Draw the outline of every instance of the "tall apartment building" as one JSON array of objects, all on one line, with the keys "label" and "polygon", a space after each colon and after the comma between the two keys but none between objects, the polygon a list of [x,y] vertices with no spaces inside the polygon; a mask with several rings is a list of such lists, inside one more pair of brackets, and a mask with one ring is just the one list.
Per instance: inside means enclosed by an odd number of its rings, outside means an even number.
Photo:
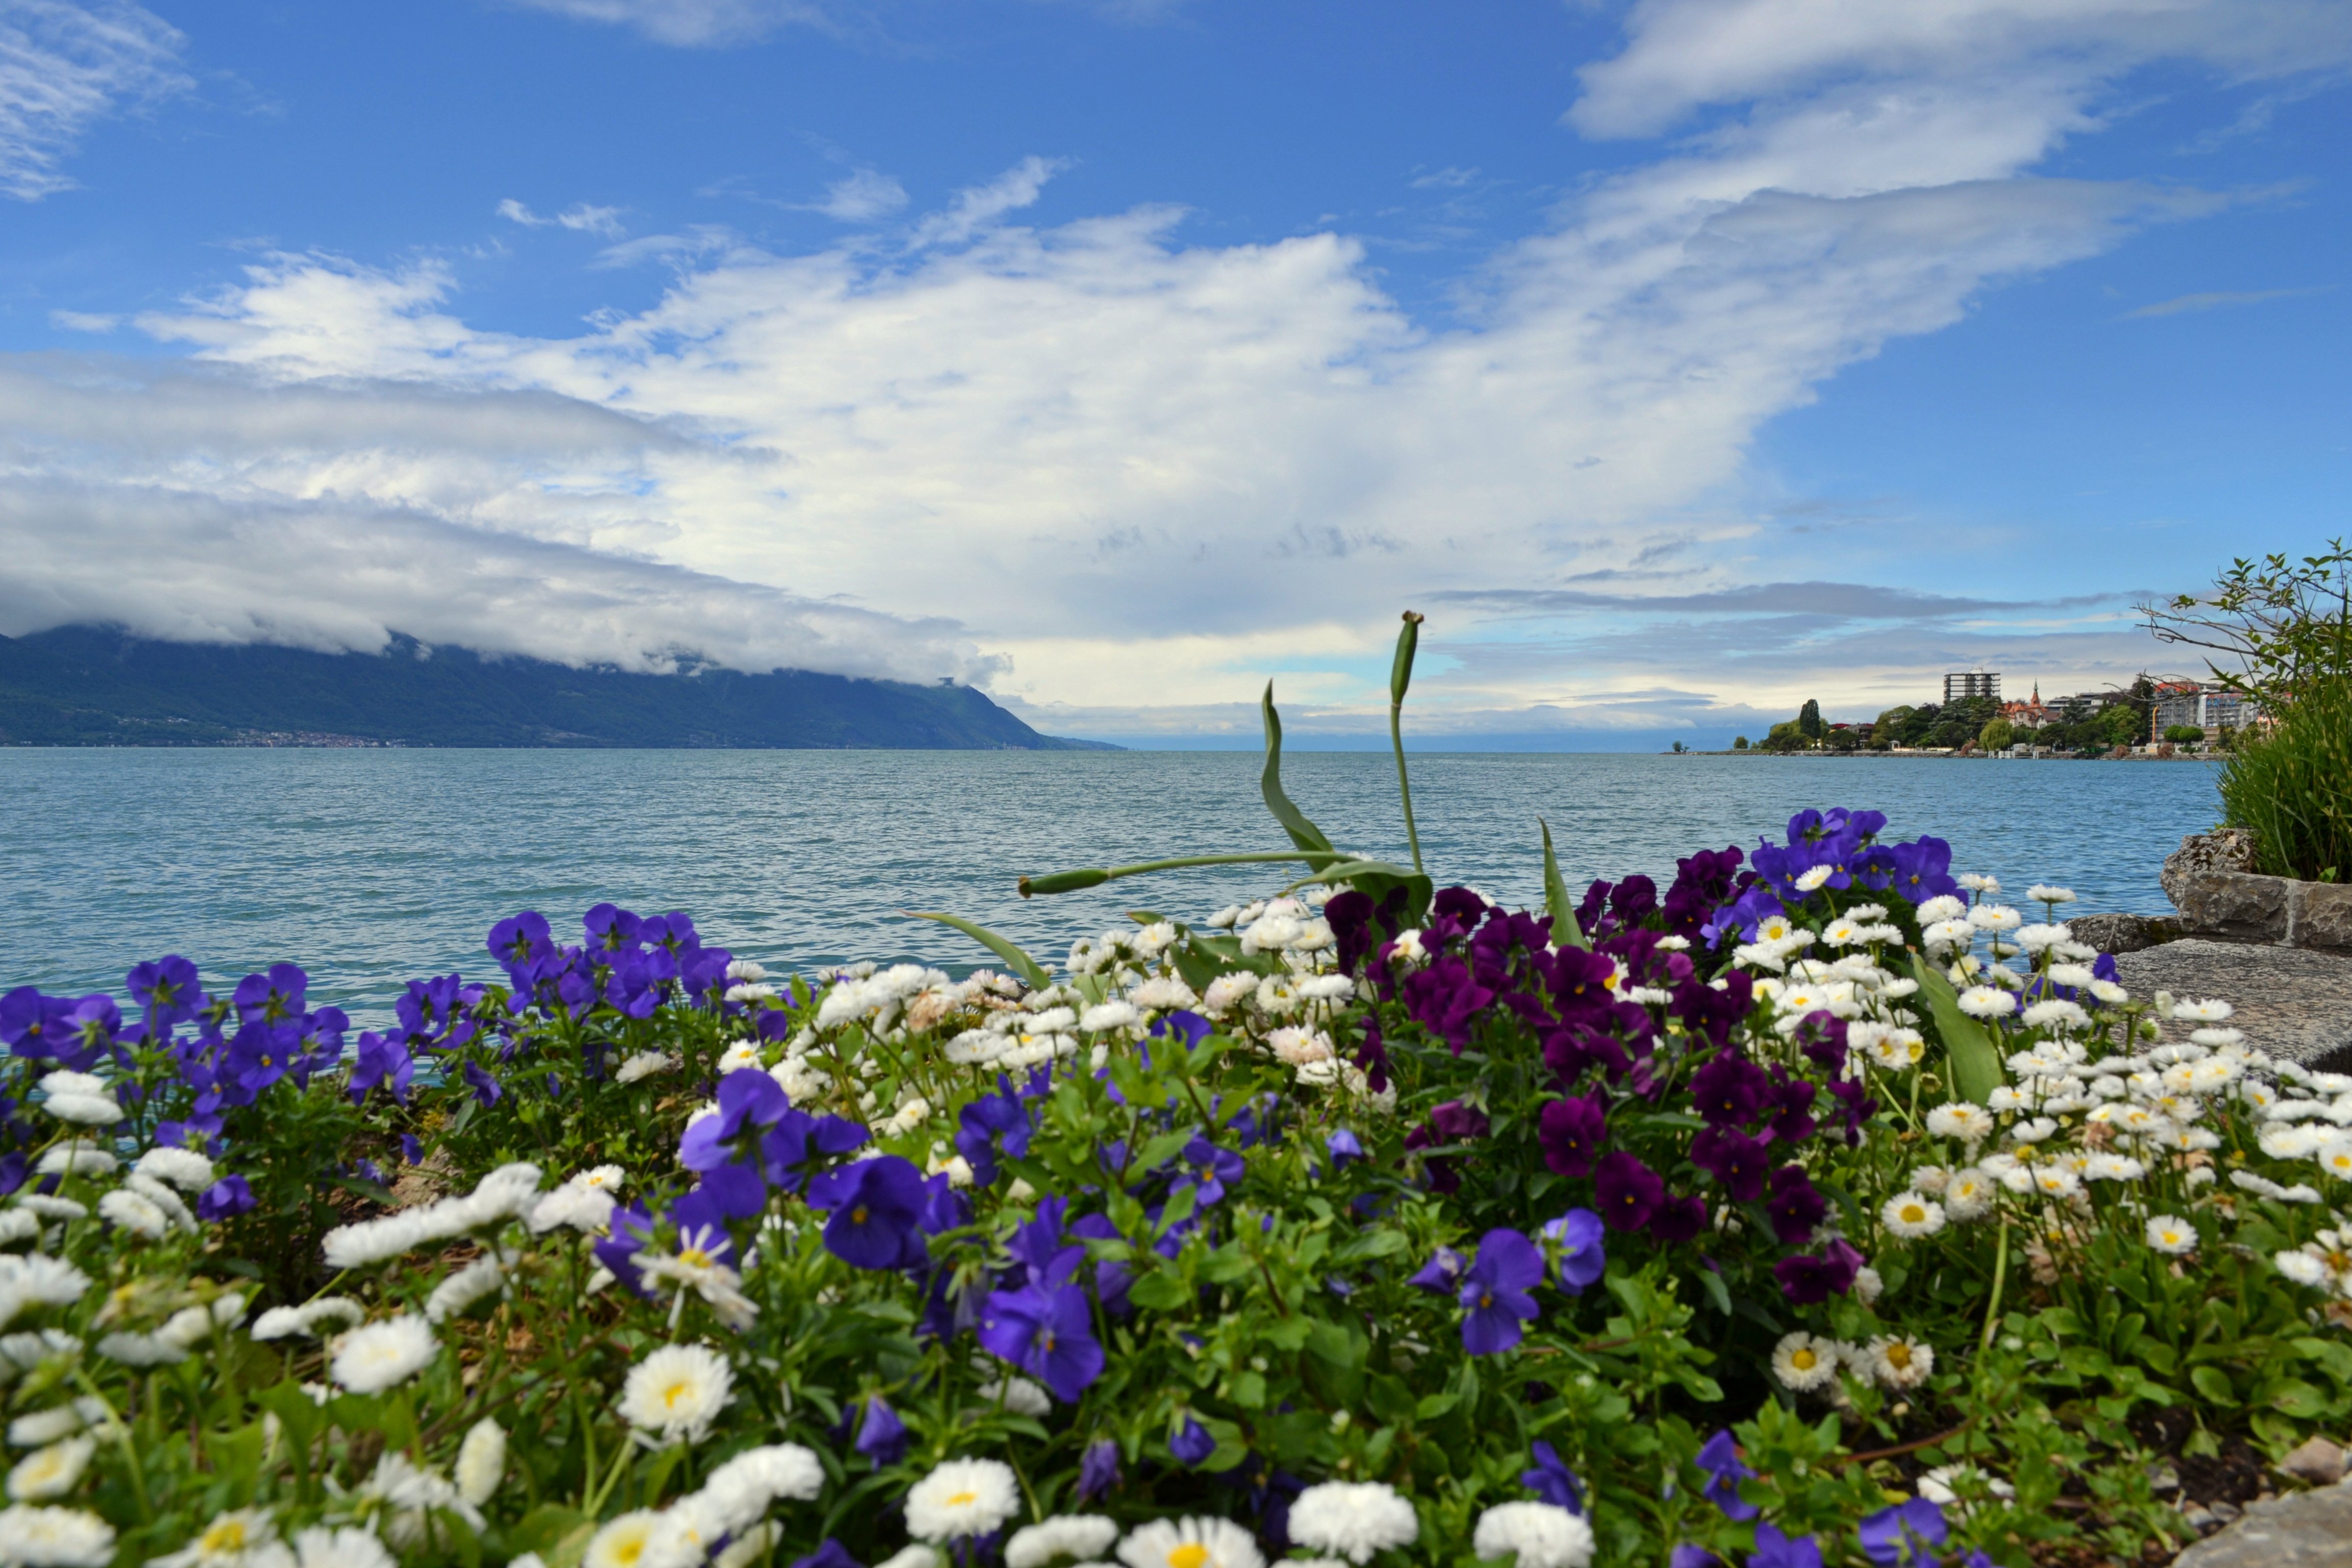
[{"label": "tall apartment building", "polygon": [[2258,705],[2217,682],[2181,680],[2158,683],[2151,712],[2150,742],[2160,741],[2166,730],[2176,725],[2190,725],[2204,730],[2210,738],[2221,731],[2240,729],[2259,716]]},{"label": "tall apartment building", "polygon": [[2000,699],[2000,675],[1980,670],[1972,672],[1950,672],[1944,677],[1943,702],[1948,705],[1957,700],[1979,698]]}]

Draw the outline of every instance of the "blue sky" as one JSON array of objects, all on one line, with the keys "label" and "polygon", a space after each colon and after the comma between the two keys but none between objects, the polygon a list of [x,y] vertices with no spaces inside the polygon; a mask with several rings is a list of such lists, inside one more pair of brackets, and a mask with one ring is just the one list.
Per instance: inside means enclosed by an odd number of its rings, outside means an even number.
[{"label": "blue sky", "polygon": [[1416,711],[1433,740],[1556,745],[1716,743],[1815,698],[1861,718],[1977,662],[2053,691],[2107,684],[2166,657],[2130,627],[2135,596],[2199,584],[2235,553],[2305,549],[2352,526],[2352,287],[2347,287],[2352,7],[2313,0],[1690,0],[1463,6],[782,0],[420,0],[404,6],[0,4],[0,634],[103,617],[159,635],[372,647],[391,630],[492,649],[655,666],[688,651],[741,665],[975,679],[1045,729],[1166,742],[1247,732],[1257,684],[1276,678],[1304,734],[1369,733],[1399,607],[1432,616]]}]

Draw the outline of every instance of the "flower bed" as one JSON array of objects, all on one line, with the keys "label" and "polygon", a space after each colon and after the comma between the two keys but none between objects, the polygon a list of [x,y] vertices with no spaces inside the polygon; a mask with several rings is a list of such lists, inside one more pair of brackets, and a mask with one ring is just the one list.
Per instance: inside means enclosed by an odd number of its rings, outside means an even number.
[{"label": "flower bed", "polygon": [[1638,875],[1530,914],[1343,855],[1284,816],[1318,883],[1192,923],[1154,915],[1073,946],[1060,979],[988,932],[1013,970],[951,976],[912,965],[779,977],[705,942],[687,917],[592,909],[574,941],[525,912],[488,934],[497,978],[412,982],[391,1029],[357,1033],[287,964],[214,994],[175,956],[131,970],[127,999],[0,998],[9,1076],[0,1163],[0,1362],[15,1447],[0,1562],[220,1567],[410,1563],[934,1568],[1116,1561],[1132,1568],[1257,1568],[1265,1562],[1754,1564],[2066,1561],[2080,1548],[2138,1554],[2183,1532],[2147,1462],[2167,1454],[2183,1476],[2280,1452],[2352,1413],[2352,1237],[2331,1205],[2352,1165],[2352,1085],[2248,1049],[2220,1003],[2132,998],[2055,918],[2072,895],[1952,876],[1939,841],[1888,842],[1874,812],[1801,815],[1780,843],[1693,854],[1664,893]]}]

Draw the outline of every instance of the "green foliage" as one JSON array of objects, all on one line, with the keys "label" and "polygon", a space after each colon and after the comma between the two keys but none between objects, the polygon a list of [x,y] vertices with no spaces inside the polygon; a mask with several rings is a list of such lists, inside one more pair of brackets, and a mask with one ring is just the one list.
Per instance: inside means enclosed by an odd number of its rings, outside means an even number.
[{"label": "green foliage", "polygon": [[1733,750],[1738,751],[1743,751],[1749,748],[1749,739],[1743,734],[1736,737],[1733,743]]},{"label": "green foliage", "polygon": [[1977,744],[1988,752],[2006,750],[2017,742],[2015,729],[2007,719],[1996,718],[1985,725],[1977,735]]},{"label": "green foliage", "polygon": [[2227,823],[2253,830],[2261,868],[2272,874],[2332,881],[2352,875],[2352,676],[2332,675],[2307,682],[2301,694],[2267,729],[2241,735],[2218,780]]},{"label": "green foliage", "polygon": [[2199,726],[2188,724],[2175,724],[2166,727],[2162,733],[2162,741],[2177,744],[2202,742],[2206,738],[2204,730]]},{"label": "green foliage", "polygon": [[1808,741],[1818,742],[1823,735],[1825,728],[1817,700],[1808,700],[1801,707],[1796,722],[1799,732]]},{"label": "green foliage", "polygon": [[2338,538],[2325,552],[2293,561],[2284,553],[2234,561],[2207,595],[2184,595],[2138,606],[2148,627],[2160,640],[2203,650],[2214,679],[2257,700],[2267,711],[2275,712],[2297,700],[2315,683],[2352,675],[2352,551]]}]

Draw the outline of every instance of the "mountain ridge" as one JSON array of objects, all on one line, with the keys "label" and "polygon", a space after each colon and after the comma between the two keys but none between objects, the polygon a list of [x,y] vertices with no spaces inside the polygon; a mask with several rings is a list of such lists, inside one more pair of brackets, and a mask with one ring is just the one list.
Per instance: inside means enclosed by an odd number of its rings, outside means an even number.
[{"label": "mountain ridge", "polygon": [[425,645],[398,634],[383,652],[332,654],[274,645],[176,642],[137,637],[121,628],[82,624],[0,640],[0,745],[238,746],[277,745],[572,748],[1118,750],[1111,745],[1043,735],[972,688],[945,682],[931,686],[782,669],[758,675],[709,666],[661,676]]}]

